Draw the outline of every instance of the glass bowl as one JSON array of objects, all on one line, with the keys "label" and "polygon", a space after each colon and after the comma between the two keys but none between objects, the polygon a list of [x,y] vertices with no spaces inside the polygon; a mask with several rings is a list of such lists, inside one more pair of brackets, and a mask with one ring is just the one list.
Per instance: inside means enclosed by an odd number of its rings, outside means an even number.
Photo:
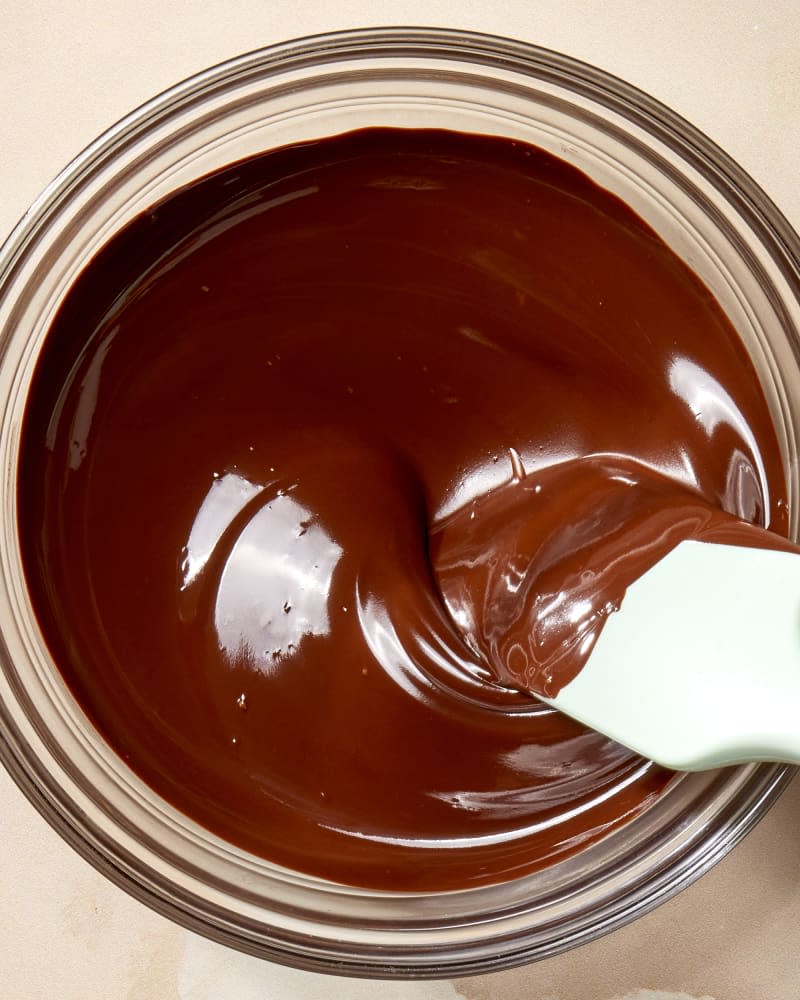
[{"label": "glass bowl", "polygon": [[227,945],[286,964],[331,973],[377,977],[447,977],[492,971],[552,955],[597,937],[643,914],[688,885],[728,852],[765,812],[793,775],[787,767],[761,764],[677,777],[653,807],[605,839],[546,870],[501,885],[446,893],[386,893],[341,886],[280,868],[220,841],[160,800],[104,744],[71,697],[43,642],[24,584],[17,531],[16,476],[20,426],[33,368],[54,314],[79,271],[112,234],[165,195],[224,164],[268,148],[370,125],[440,127],[517,137],[568,160],[631,205],[707,283],[741,335],[754,363],[774,418],[786,471],[792,534],[797,537],[798,469],[796,430],[800,421],[800,244],[774,205],[724,153],[667,108],[615,78],[559,54],[509,40],[442,30],[387,29],[325,35],[263,49],[203,72],[152,100],[107,131],[54,180],[19,223],[0,253],[0,692],[0,754],[11,775],[42,814],[76,850],[118,885],[173,920]]}]

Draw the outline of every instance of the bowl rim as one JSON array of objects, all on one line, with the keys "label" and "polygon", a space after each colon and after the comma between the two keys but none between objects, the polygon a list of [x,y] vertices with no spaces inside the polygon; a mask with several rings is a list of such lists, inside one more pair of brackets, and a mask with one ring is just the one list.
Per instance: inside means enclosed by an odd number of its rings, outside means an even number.
[{"label": "bowl rim", "polygon": [[263,75],[316,64],[322,58],[333,63],[353,58],[458,56],[486,67],[511,69],[543,81],[568,82],[571,88],[653,132],[695,168],[712,167],[712,182],[739,205],[756,225],[759,237],[775,242],[784,273],[800,290],[800,238],[782,211],[747,171],[698,127],[647,92],[612,73],[577,58],[534,43],[485,32],[437,27],[409,26],[382,26],[315,33],[257,48],[219,62],[172,84],[125,114],[77,153],[40,192],[0,246],[0,287],[41,220],[66,193],[89,164],[101,158],[119,144],[147,128],[163,111],[175,109],[223,82],[255,73]]}]

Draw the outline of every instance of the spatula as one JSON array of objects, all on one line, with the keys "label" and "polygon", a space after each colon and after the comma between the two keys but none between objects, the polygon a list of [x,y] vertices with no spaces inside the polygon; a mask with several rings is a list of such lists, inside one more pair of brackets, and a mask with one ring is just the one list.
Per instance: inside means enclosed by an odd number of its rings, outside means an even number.
[{"label": "spatula", "polygon": [[658,763],[677,770],[701,770],[728,764],[766,760],[800,763],[800,555],[790,552],[684,540],[628,588],[619,611],[609,616],[582,671],[553,697],[543,699],[558,709]]}]

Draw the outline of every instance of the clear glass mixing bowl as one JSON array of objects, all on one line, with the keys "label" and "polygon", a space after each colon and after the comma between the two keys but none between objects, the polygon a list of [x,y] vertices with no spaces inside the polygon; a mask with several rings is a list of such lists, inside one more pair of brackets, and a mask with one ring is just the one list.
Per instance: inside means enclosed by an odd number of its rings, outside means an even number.
[{"label": "clear glass mixing bowl", "polygon": [[264,149],[369,125],[432,126],[518,137],[565,158],[628,202],[705,279],[739,332],[753,359],[773,414],[785,463],[793,533],[797,532],[798,472],[796,429],[800,423],[800,315],[797,237],[763,192],[719,149],[667,108],[615,78],[564,56],[513,41],[448,31],[393,29],[327,35],[276,46],[234,59],[174,87],[113,126],[60,174],[27,213],[0,252],[0,753],[7,768],[40,812],[84,857],[125,890],[180,923],[236,948],[305,969],[377,977],[443,977],[491,971],[555,954],[601,935],[655,907],[711,867],[756,823],[792,776],[788,768],[763,764],[677,778],[653,808],[597,844],[540,873],[497,886],[450,893],[396,894],[339,886],[277,867],[221,842],[164,803],[105,746],[73,700],[44,646],[24,584],[17,533],[16,474],[20,424],[33,369],[54,313],[82,267],[111,235],[166,194],[228,162]]}]

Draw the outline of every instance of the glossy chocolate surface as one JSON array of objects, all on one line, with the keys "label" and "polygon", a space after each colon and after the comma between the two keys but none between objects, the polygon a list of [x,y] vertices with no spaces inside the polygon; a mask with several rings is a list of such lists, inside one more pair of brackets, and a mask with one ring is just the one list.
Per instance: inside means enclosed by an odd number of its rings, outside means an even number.
[{"label": "glossy chocolate surface", "polygon": [[445,132],[374,129],[271,152],[214,174],[158,205],[115,237],[74,285],[50,332],[31,388],[19,464],[20,533],[32,600],[48,644],[77,700],[109,743],[164,798],[225,839],[281,864],[344,882],[396,890],[458,888],[511,878],[578,850],[640,811],[662,791],[670,775],[535,701],[524,690],[555,690],[579,669],[605,619],[624,599],[625,586],[683,536],[763,543],[763,533],[728,516],[786,531],[785,485],[775,433],[753,368],[739,339],[709,292],[632,211],[567,164],[521,143]]}]

